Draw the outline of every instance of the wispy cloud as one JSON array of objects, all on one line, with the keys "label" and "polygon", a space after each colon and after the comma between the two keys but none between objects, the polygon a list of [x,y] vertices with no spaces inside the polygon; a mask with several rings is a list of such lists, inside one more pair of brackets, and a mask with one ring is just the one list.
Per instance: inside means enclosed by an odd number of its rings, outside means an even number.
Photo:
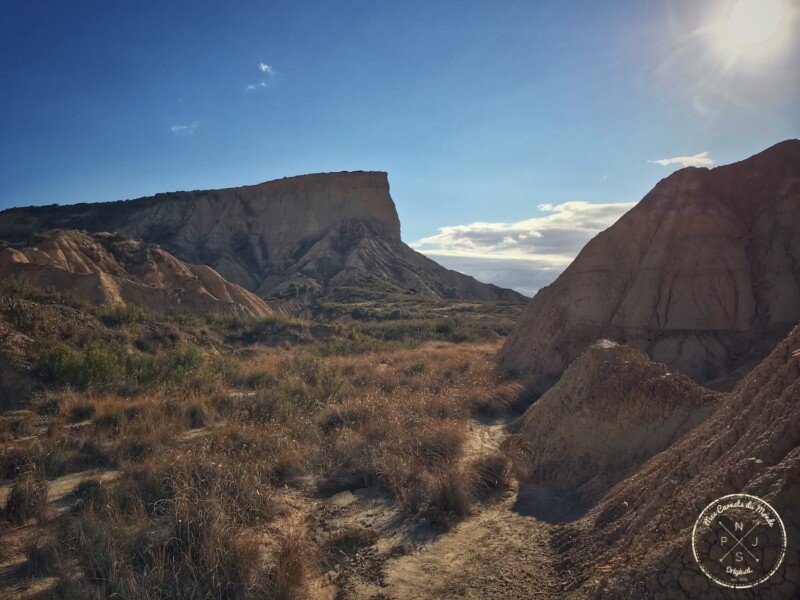
[{"label": "wispy cloud", "polygon": [[194,133],[200,123],[195,122],[187,125],[176,124],[171,127],[172,132],[177,135],[190,135]]},{"label": "wispy cloud", "polygon": [[659,164],[665,166],[677,164],[687,167],[691,166],[696,167],[702,167],[712,165],[714,164],[714,160],[709,157],[709,152],[708,151],[690,156],[685,156],[647,161],[650,163]]},{"label": "wispy cloud", "polygon": [[[267,77],[271,77],[275,75],[275,71],[274,67],[263,62],[260,62],[258,67],[261,72],[264,73]],[[261,80],[260,82],[256,83],[249,84],[245,87],[247,91],[254,91],[260,88],[265,88],[269,86],[266,80]]]},{"label": "wispy cloud", "polygon": [[618,203],[596,204],[580,201],[557,204],[543,204],[538,207],[544,215],[513,223],[490,223],[480,222],[439,228],[438,233],[411,243],[412,247],[449,267],[472,275],[480,280],[510,287],[531,295],[539,288],[552,282],[570,263],[586,243],[598,233],[611,225],[623,214],[633,207],[636,203]]}]

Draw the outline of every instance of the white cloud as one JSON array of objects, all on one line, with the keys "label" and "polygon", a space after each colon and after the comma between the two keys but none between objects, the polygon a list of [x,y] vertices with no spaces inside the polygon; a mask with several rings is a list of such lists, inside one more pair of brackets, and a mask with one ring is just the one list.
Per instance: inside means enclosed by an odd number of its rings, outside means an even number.
[{"label": "white cloud", "polygon": [[273,67],[269,65],[262,62],[260,63],[259,64],[259,69],[263,72],[269,75],[273,75],[274,71]]},{"label": "white cloud", "polygon": [[250,84],[245,88],[249,91],[253,91],[259,88],[263,88],[267,87],[267,83],[264,81],[259,82],[261,83],[255,84]]},{"label": "white cloud", "polygon": [[412,247],[446,266],[469,274],[480,280],[515,289],[530,296],[543,285],[551,283],[571,262],[586,243],[598,233],[611,225],[623,214],[633,207],[635,203],[594,204],[582,201],[574,201],[556,205],[543,204],[538,207],[545,215],[513,223],[490,223],[480,222],[439,228],[438,233],[411,243]]},{"label": "white cloud", "polygon": [[430,255],[434,260],[446,268],[470,275],[483,282],[490,283],[506,288],[511,288],[531,298],[539,289],[551,283],[563,270],[565,266],[556,266],[547,261],[520,259],[493,259],[458,256]]},{"label": "white cloud", "polygon": [[667,166],[673,164],[678,164],[684,167],[703,167],[715,164],[713,160],[708,156],[709,152],[706,151],[695,155],[669,158],[656,160],[650,160],[647,162]]},{"label": "white cloud", "polygon": [[176,124],[171,127],[172,132],[177,135],[192,135],[197,128],[199,124],[198,122],[194,122],[194,123],[187,125]]}]

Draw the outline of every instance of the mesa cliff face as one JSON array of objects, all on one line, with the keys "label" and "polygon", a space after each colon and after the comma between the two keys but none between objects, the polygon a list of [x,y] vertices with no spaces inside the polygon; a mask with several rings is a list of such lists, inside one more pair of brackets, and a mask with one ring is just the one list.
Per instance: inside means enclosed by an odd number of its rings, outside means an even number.
[{"label": "mesa cliff face", "polygon": [[10,209],[0,213],[0,239],[20,241],[53,228],[119,232],[160,246],[185,262],[209,265],[223,277],[263,296],[284,292],[292,283],[320,292],[343,285],[363,285],[373,280],[404,290],[412,290],[429,296],[522,302],[525,298],[515,292],[483,284],[465,275],[447,270],[412,250],[400,240],[400,223],[389,190],[386,172],[355,172],[308,175],[283,179],[252,186],[208,191],[179,192],[120,202]]},{"label": "mesa cliff face", "polygon": [[588,243],[567,270],[553,284],[541,290],[527,306],[520,323],[497,358],[502,368],[519,372],[532,391],[540,394],[555,383],[570,363],[598,338],[607,338],[644,351],[652,358],[701,382],[725,386],[725,379],[735,379],[767,354],[800,319],[800,141],[790,139],[742,162],[713,169],[685,168],[662,180],[638,205]]},{"label": "mesa cliff face", "polygon": [[79,300],[97,305],[115,305],[138,304],[148,309],[169,312],[217,312],[262,318],[272,312],[265,302],[252,293],[227,281],[208,266],[186,264],[163,250],[123,236],[104,233],[92,235],[72,230],[58,230],[31,240],[27,243],[0,249],[0,279],[18,277],[37,287],[67,291]]}]

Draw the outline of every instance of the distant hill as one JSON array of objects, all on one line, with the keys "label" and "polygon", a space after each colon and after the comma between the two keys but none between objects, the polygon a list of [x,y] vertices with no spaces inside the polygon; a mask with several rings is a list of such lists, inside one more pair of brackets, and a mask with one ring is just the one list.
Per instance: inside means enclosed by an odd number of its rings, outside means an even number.
[{"label": "distant hill", "polygon": [[683,168],[658,183],[642,201],[605,231],[594,237],[554,283],[540,290],[526,308],[521,321],[499,354],[499,366],[519,373],[533,393],[543,393],[557,381],[568,365],[598,338],[607,338],[644,351],[653,359],[702,383],[725,389],[755,365],[800,321],[800,140],[787,140],[743,161],[713,169]]},{"label": "distant hill", "polygon": [[344,287],[419,293],[429,297],[524,302],[528,299],[516,292],[479,282],[473,278],[444,268],[409,247],[400,240],[400,223],[389,190],[386,172],[345,172],[292,177],[251,186],[218,190],[168,193],[135,200],[76,205],[15,208],[0,212],[0,239],[20,242],[54,228],[118,232],[160,246],[184,262],[209,265],[226,279],[265,297],[309,292],[319,295]]}]

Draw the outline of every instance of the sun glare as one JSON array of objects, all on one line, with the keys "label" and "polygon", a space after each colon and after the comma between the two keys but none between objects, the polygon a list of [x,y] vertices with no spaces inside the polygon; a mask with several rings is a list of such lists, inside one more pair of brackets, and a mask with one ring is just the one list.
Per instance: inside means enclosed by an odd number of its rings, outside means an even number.
[{"label": "sun glare", "polygon": [[755,65],[774,58],[781,53],[790,37],[797,12],[784,0],[729,0],[722,2],[709,31],[713,45],[728,69],[740,64]]},{"label": "sun glare", "polygon": [[724,27],[724,31],[733,42],[746,46],[751,46],[765,44],[774,38],[779,29],[783,19],[785,10],[784,5],[784,0],[739,0],[733,7]]}]

